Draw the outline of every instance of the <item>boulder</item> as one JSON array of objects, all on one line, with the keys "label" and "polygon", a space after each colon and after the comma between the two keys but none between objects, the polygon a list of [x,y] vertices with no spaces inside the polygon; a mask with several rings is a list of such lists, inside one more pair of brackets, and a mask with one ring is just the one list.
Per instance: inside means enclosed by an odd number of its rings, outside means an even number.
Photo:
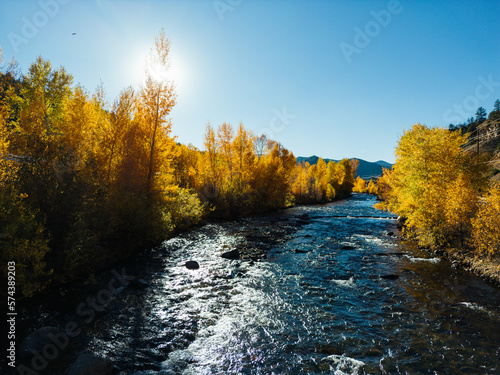
[{"label": "boulder", "polygon": [[340,249],[345,250],[353,250],[357,249],[356,247],[352,246],[344,246]]},{"label": "boulder", "polygon": [[240,258],[240,254],[238,249],[236,249],[231,251],[225,252],[220,256],[225,259],[235,260]]},{"label": "boulder", "polygon": [[19,356],[22,358],[29,358],[33,356],[33,351],[41,353],[46,344],[54,344],[50,337],[53,337],[58,334],[62,332],[62,330],[56,327],[51,326],[47,326],[39,329],[31,333],[24,339],[19,348]]},{"label": "boulder", "polygon": [[113,371],[113,363],[107,359],[96,356],[92,354],[81,354],[77,359],[70,367],[66,375],[111,375]]},{"label": "boulder", "polygon": [[382,279],[391,280],[395,280],[399,278],[399,275],[391,274],[387,274],[389,275],[381,275],[380,278]]},{"label": "boulder", "polygon": [[298,249],[293,250],[296,252],[294,253],[306,253],[309,251]]},{"label": "boulder", "polygon": [[199,263],[195,261],[187,261],[185,264],[186,268],[193,270],[198,269],[200,268]]}]

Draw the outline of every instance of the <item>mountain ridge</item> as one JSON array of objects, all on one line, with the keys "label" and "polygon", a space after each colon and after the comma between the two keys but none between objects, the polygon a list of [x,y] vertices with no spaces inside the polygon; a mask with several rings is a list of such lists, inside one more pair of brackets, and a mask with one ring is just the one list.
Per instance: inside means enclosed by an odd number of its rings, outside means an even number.
[{"label": "mountain ridge", "polygon": [[[382,175],[383,171],[383,168],[391,168],[392,164],[385,161],[381,160],[375,162],[371,162],[357,158],[353,158],[359,160],[358,171],[357,169],[356,177],[359,176],[364,179],[368,179]],[[303,162],[301,161],[307,162],[311,165],[316,164],[319,158],[317,155],[311,155],[313,156],[305,157],[299,156],[296,158],[298,163]],[[326,159],[322,159],[327,163],[330,161],[338,162],[338,160],[324,158]]]}]

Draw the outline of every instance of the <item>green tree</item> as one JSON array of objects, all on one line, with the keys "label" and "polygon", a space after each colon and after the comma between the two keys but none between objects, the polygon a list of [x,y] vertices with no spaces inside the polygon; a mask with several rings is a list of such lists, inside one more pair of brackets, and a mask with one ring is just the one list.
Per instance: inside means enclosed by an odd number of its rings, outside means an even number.
[{"label": "green tree", "polygon": [[495,121],[500,119],[500,100],[498,99],[497,99],[494,104],[494,107],[492,113],[491,111],[488,117],[488,120]]},{"label": "green tree", "polygon": [[479,107],[476,112],[475,116],[475,122],[479,125],[484,122],[487,118],[487,113],[484,107]]}]

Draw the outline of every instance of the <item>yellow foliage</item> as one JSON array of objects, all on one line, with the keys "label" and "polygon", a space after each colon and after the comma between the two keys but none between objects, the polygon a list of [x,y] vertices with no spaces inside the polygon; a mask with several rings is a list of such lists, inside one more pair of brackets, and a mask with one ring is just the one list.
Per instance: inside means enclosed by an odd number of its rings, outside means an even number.
[{"label": "yellow foliage", "polygon": [[292,179],[292,194],[296,197],[296,201],[300,203],[309,199],[310,195],[311,182],[311,178],[309,172],[310,165],[307,162],[303,163],[297,165],[294,169]]},{"label": "yellow foliage", "polygon": [[335,190],[331,184],[329,184],[327,186],[326,195],[326,199],[327,201],[331,201],[336,198],[335,197],[336,193]]},{"label": "yellow foliage", "polygon": [[359,161],[355,159],[351,160],[347,159],[342,159],[337,163],[330,161],[327,166],[327,170],[326,174],[328,183],[330,183],[335,190],[339,198],[344,197],[349,195],[352,191],[355,182],[354,175],[358,165]]},{"label": "yellow foliage", "polygon": [[315,165],[310,165],[306,161],[296,165],[293,171],[291,181],[291,191],[297,203],[309,203],[330,202],[337,197],[341,198],[350,194],[354,185],[354,178],[353,174],[357,164],[357,159],[354,163],[348,159],[344,159],[337,163],[330,160],[328,164],[320,157]]},{"label": "yellow foliage", "polygon": [[362,193],[366,193],[367,191],[366,185],[366,181],[360,177],[358,176],[354,184],[353,191],[353,192]]},{"label": "yellow foliage", "polygon": [[378,191],[378,189],[376,185],[372,179],[371,179],[369,183],[367,188],[367,192],[370,194],[377,195]]},{"label": "yellow foliage", "polygon": [[388,200],[391,189],[392,183],[392,170],[383,167],[383,173],[381,177],[377,181],[377,197],[382,201],[375,205],[375,208],[385,210],[386,206],[384,202]]},{"label": "yellow foliage", "polygon": [[0,102],[0,189],[5,189],[9,182],[9,181],[13,181],[17,168],[16,164],[9,155],[9,151],[10,141],[9,139],[10,133],[7,127],[6,119],[7,115],[5,110]]},{"label": "yellow foliage", "polygon": [[[463,218],[465,214],[459,208],[461,203],[465,203],[465,198],[460,191],[470,191],[468,185],[473,186],[477,191],[483,183],[482,174],[477,171],[482,165],[469,162],[467,157],[462,153],[461,146],[467,141],[466,137],[458,133],[438,128],[429,128],[420,124],[415,124],[410,130],[406,131],[400,139],[396,151],[396,163],[390,173],[386,173],[379,183],[382,187],[382,194],[386,195],[386,201],[382,204],[377,205],[406,218],[407,230],[418,237],[420,243],[424,245],[444,245],[450,242],[449,223],[457,223],[458,218]],[[467,181],[458,177],[465,176],[476,176],[473,180]],[[458,210],[450,214],[448,202],[452,203],[452,210]],[[388,190],[386,185],[391,186]]]},{"label": "yellow foliage", "polygon": [[472,238],[472,244],[480,255],[486,256],[491,258],[500,256],[500,184],[497,183],[495,186],[491,187],[489,194],[486,198],[485,202],[480,204],[477,214],[472,220],[473,233]]},{"label": "yellow foliage", "polygon": [[478,191],[473,187],[469,178],[461,173],[456,179],[449,184],[444,198],[446,207],[445,218],[446,222],[445,235],[450,241],[457,240],[463,247],[465,239],[469,238],[471,230],[471,220],[476,213],[478,201]]}]

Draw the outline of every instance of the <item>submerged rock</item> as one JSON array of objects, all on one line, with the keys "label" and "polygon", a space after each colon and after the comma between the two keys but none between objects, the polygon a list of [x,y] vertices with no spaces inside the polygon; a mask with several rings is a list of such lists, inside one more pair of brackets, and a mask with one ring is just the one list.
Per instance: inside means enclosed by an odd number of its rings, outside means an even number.
[{"label": "submerged rock", "polygon": [[296,223],[299,224],[305,225],[310,223],[310,220],[307,220],[300,219],[296,220]]},{"label": "submerged rock", "polygon": [[307,253],[308,251],[307,250],[295,249],[295,251],[294,249],[295,253]]},{"label": "submerged rock", "polygon": [[394,274],[389,274],[387,275],[381,275],[380,278],[382,279],[391,280],[395,280],[399,278],[401,276]]},{"label": "submerged rock", "polygon": [[113,364],[111,361],[104,358],[98,357],[92,354],[81,354],[77,359],[70,367],[66,375],[111,375],[113,371]]},{"label": "submerged rock", "polygon": [[357,249],[356,247],[352,246],[344,246],[340,249],[345,250],[353,250]]},{"label": "submerged rock", "polygon": [[195,261],[187,261],[185,264],[186,268],[189,269],[193,270],[198,269],[200,268],[199,263]]},{"label": "submerged rock", "polygon": [[221,255],[222,258],[227,259],[233,260],[238,259],[240,258],[240,254],[238,249],[236,249],[231,251],[225,252],[222,254]]}]

